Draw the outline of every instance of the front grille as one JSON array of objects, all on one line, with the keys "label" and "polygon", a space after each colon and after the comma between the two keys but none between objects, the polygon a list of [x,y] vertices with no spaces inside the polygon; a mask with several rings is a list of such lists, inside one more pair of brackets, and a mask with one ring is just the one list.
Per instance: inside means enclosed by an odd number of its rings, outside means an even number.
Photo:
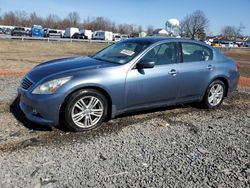
[{"label": "front grille", "polygon": [[33,83],[26,77],[22,79],[24,80],[21,81],[21,87],[26,90],[30,88],[31,87]]}]

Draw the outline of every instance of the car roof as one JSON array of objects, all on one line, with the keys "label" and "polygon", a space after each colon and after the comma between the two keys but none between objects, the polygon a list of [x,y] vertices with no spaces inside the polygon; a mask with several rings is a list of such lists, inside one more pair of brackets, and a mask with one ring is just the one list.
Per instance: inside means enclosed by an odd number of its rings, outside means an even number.
[{"label": "car roof", "polygon": [[199,44],[205,46],[206,46],[212,49],[211,46],[208,45],[204,42],[191,39],[187,38],[183,38],[169,37],[160,37],[151,36],[147,37],[142,37],[130,38],[124,41],[137,42],[146,43],[150,43],[152,44],[157,43],[163,41],[164,43],[164,41],[168,42],[166,41],[179,42],[187,42]]}]

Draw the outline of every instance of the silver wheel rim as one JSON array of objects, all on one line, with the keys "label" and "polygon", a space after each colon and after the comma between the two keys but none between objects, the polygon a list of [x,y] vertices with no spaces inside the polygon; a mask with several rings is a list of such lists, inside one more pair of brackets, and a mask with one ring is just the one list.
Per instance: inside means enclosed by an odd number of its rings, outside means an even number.
[{"label": "silver wheel rim", "polygon": [[103,114],[103,105],[101,101],[97,98],[92,96],[87,96],[78,100],[74,105],[72,109],[71,116],[74,123],[78,126],[82,128],[88,128],[93,126],[97,124],[101,118]]},{"label": "silver wheel rim", "polygon": [[224,94],[224,90],[222,85],[220,84],[214,84],[210,89],[208,97],[208,101],[211,106],[215,106],[219,104],[223,98]]}]

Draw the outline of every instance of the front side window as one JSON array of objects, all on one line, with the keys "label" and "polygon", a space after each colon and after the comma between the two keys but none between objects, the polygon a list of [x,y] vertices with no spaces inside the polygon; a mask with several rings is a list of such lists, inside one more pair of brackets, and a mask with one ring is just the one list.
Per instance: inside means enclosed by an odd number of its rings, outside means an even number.
[{"label": "front side window", "polygon": [[172,64],[177,62],[176,47],[175,43],[165,43],[160,45],[159,45],[150,50],[141,60],[141,61],[154,62],[155,62],[155,65],[163,65]]},{"label": "front side window", "polygon": [[195,62],[204,61],[208,61],[213,59],[213,53],[211,49],[207,47],[198,44],[186,43],[182,43],[183,63],[184,62]]}]

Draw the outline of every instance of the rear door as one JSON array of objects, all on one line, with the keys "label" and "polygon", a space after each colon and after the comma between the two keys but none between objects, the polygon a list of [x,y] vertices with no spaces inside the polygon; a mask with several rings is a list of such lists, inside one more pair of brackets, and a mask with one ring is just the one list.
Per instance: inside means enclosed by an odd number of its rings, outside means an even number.
[{"label": "rear door", "polygon": [[195,43],[182,42],[180,47],[182,53],[183,61],[180,65],[180,78],[182,81],[179,90],[179,100],[184,101],[200,99],[200,97],[204,94],[204,90],[206,89],[208,81],[211,75],[214,68],[213,61],[212,62],[213,56],[213,51],[209,48],[205,46]]}]

